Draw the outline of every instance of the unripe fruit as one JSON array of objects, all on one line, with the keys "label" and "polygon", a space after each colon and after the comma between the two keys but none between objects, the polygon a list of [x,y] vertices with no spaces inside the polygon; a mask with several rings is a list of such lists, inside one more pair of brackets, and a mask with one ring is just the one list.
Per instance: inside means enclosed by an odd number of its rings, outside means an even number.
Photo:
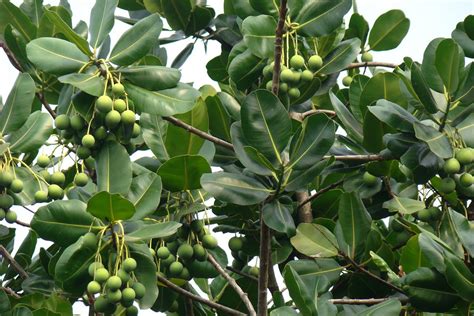
[{"label": "unripe fruit", "polygon": [[299,89],[294,87],[289,89],[288,94],[290,98],[295,99],[299,98],[301,94]]},{"label": "unripe fruit", "polygon": [[36,191],[34,197],[35,201],[39,203],[46,202],[48,199],[48,193],[45,191]]},{"label": "unripe fruit", "polygon": [[363,181],[365,185],[370,186],[375,186],[377,183],[378,178],[374,176],[368,172],[365,172],[363,175]]},{"label": "unripe fruit", "polygon": [[111,290],[107,291],[106,297],[109,303],[115,303],[120,301],[122,297],[122,293],[121,291],[117,289],[118,290]]},{"label": "unripe fruit", "polygon": [[50,158],[47,156],[43,154],[39,156],[38,155],[37,161],[37,165],[42,168],[43,168],[47,167],[50,163]]},{"label": "unripe fruit", "polygon": [[293,71],[289,69],[284,69],[283,71],[282,69],[280,76],[280,80],[283,82],[289,82],[293,81]]},{"label": "unripe fruit", "polygon": [[126,316],[137,316],[139,311],[137,307],[135,306],[131,306],[126,309]]},{"label": "unripe fruit", "polygon": [[70,118],[70,124],[72,129],[76,131],[78,131],[82,130],[85,126],[85,122],[81,116],[79,115],[75,115]]},{"label": "unripe fruit", "polygon": [[456,184],[454,180],[450,178],[444,178],[441,182],[439,190],[443,193],[448,194],[454,191],[456,187]]},{"label": "unripe fruit", "polygon": [[107,299],[103,296],[100,296],[95,300],[94,305],[94,311],[97,312],[101,313],[105,312],[108,308],[109,303]]},{"label": "unripe fruit", "polygon": [[370,52],[366,52],[362,54],[361,58],[362,62],[369,62],[373,61],[373,57],[371,53]]},{"label": "unripe fruit", "polygon": [[114,110],[113,110],[109,112],[108,112],[105,118],[105,123],[107,127],[112,128],[110,129],[117,127],[121,120],[121,116],[119,112]]},{"label": "unripe fruit", "polygon": [[305,63],[305,62],[304,58],[300,55],[295,55],[291,57],[290,62],[290,66],[296,69],[301,69],[304,67]]},{"label": "unripe fruit", "polygon": [[108,280],[109,278],[109,273],[107,269],[103,268],[98,268],[95,272],[94,276],[94,280],[95,280],[100,283],[102,283]]},{"label": "unripe fruit", "polygon": [[438,220],[441,216],[442,213],[440,211],[437,207],[431,207],[429,208],[431,219],[434,220]]},{"label": "unripe fruit", "polygon": [[448,174],[454,174],[459,172],[461,168],[461,166],[458,160],[454,158],[449,158],[451,159],[446,160],[443,167],[444,171]]},{"label": "unripe fruit", "polygon": [[107,284],[107,288],[113,291],[117,290],[118,289],[122,286],[122,280],[117,276],[112,276],[110,277],[109,277],[106,284]]},{"label": "unripe fruit", "polygon": [[153,258],[155,255],[156,254],[154,249],[153,248],[149,248],[150,253]]},{"label": "unripe fruit", "polygon": [[309,70],[304,70],[301,75],[301,80],[305,82],[307,82],[312,81],[314,77],[313,73]]},{"label": "unripe fruit", "polygon": [[121,113],[125,111],[127,106],[125,101],[121,99],[115,99],[113,105],[113,109]]},{"label": "unripe fruit", "polygon": [[270,91],[271,91],[273,86],[273,82],[272,81],[268,81],[266,84],[265,88]]},{"label": "unripe fruit", "polygon": [[126,283],[130,280],[130,276],[128,272],[127,272],[122,268],[117,271],[117,275],[122,281],[122,283]]},{"label": "unripe fruit", "polygon": [[474,150],[470,148],[463,148],[456,151],[455,157],[459,162],[460,164],[465,165],[472,163],[474,160]]},{"label": "unripe fruit", "polygon": [[3,170],[1,171],[0,172],[0,186],[7,187],[9,187],[11,184],[14,178],[12,173],[8,170]]},{"label": "unripe fruit", "polygon": [[214,236],[210,235],[206,235],[202,238],[202,242],[203,246],[204,247],[208,249],[213,249],[218,246],[216,245],[218,244],[216,239]]},{"label": "unripe fruit", "polygon": [[105,95],[101,96],[97,99],[95,104],[96,108],[99,112],[106,113],[107,113],[112,110],[113,106],[113,102],[111,98],[109,96]]},{"label": "unripe fruit", "polygon": [[268,78],[271,77],[272,77],[273,73],[273,67],[270,65],[266,65],[263,69],[262,73],[263,73],[264,76]]},{"label": "unripe fruit", "polygon": [[301,78],[301,72],[299,71],[293,71],[293,77],[292,81],[294,84],[298,84],[300,82]]},{"label": "unripe fruit", "polygon": [[185,266],[179,276],[180,279],[187,280],[191,280],[192,277],[191,276],[189,271]]},{"label": "unripe fruit", "polygon": [[169,255],[166,259],[162,259],[161,264],[165,267],[167,267],[171,265],[176,260],[175,256],[171,254],[172,255]]},{"label": "unripe fruit", "polygon": [[183,266],[180,262],[176,261],[172,263],[171,264],[169,267],[169,271],[172,277],[173,276],[179,276],[181,273],[184,267]]},{"label": "unripe fruit", "polygon": [[241,250],[243,246],[243,242],[241,238],[237,237],[231,237],[228,244],[230,249],[230,250],[235,251],[239,251]]},{"label": "unripe fruit", "polygon": [[464,187],[468,187],[473,184],[474,184],[474,176],[473,176],[469,173],[464,173],[460,178],[460,184]]},{"label": "unripe fruit", "polygon": [[104,140],[107,136],[107,131],[103,126],[99,126],[94,132],[94,135],[95,139],[100,140]]},{"label": "unripe fruit", "polygon": [[204,225],[203,221],[199,220],[194,220],[190,223],[190,227],[193,232],[197,233],[201,231],[204,227]]},{"label": "unripe fruit", "polygon": [[205,261],[207,258],[207,252],[203,246],[199,244],[195,244],[193,247],[193,249],[194,257],[199,261]]},{"label": "unripe fruit", "polygon": [[55,184],[53,184],[48,186],[48,196],[52,199],[61,199],[64,197],[64,193],[63,189],[59,186]]},{"label": "unripe fruit", "polygon": [[9,195],[5,194],[1,194],[0,197],[0,208],[7,210],[12,206],[14,202],[13,198]]},{"label": "unripe fruit", "polygon": [[285,82],[281,83],[280,83],[279,87],[279,91],[282,93],[287,93],[289,88],[287,83],[283,83]]},{"label": "unripe fruit", "polygon": [[141,131],[141,127],[136,123],[133,124],[132,135],[131,133],[132,138],[138,137],[139,136]]},{"label": "unripe fruit", "polygon": [[45,181],[49,183],[51,179],[51,174],[47,171],[49,170],[43,170],[39,172],[39,174]]},{"label": "unripe fruit", "polygon": [[308,67],[313,71],[315,71],[322,67],[323,63],[323,62],[322,58],[318,55],[314,55],[310,57],[308,61]]},{"label": "unripe fruit", "polygon": [[58,115],[55,119],[55,125],[57,129],[61,130],[65,130],[69,128],[70,126],[70,121],[69,117],[65,114],[60,114],[62,115]]},{"label": "unripe fruit", "polygon": [[89,177],[84,173],[77,173],[74,178],[74,184],[77,186],[83,187],[84,186],[88,183],[89,179]]},{"label": "unripe fruit", "polygon": [[5,219],[6,213],[4,209],[2,208],[0,208],[0,221]]},{"label": "unripe fruit", "polygon": [[117,96],[122,96],[125,92],[125,88],[121,83],[117,83],[113,85],[112,86],[112,92]]},{"label": "unripe fruit", "polygon": [[54,172],[51,176],[50,183],[59,185],[63,185],[66,179],[65,175],[63,172],[57,171],[58,172]]},{"label": "unripe fruit", "polygon": [[127,272],[131,272],[135,270],[137,266],[137,263],[135,259],[131,258],[128,258],[124,260],[122,264],[122,268]]},{"label": "unripe fruit", "polygon": [[132,287],[135,292],[136,298],[139,299],[140,299],[145,295],[146,289],[144,285],[138,282],[135,282]]},{"label": "unripe fruit", "polygon": [[91,148],[95,145],[95,140],[94,136],[90,134],[87,134],[83,136],[81,142],[84,147]]},{"label": "unripe fruit", "polygon": [[416,217],[421,221],[425,222],[429,222],[431,219],[431,211],[428,209],[422,209],[416,213]]},{"label": "unripe fruit", "polygon": [[76,155],[81,159],[88,159],[86,158],[90,157],[91,153],[90,149],[86,147],[80,146],[79,146],[76,151]]},{"label": "unripe fruit", "polygon": [[93,248],[93,249],[97,247],[97,243],[98,241],[97,237],[94,233],[90,232],[88,233],[86,233],[83,237],[83,245],[89,248]]},{"label": "unripe fruit", "polygon": [[193,248],[190,244],[184,243],[178,249],[177,253],[179,257],[180,258],[184,260],[190,260],[193,256]]},{"label": "unripe fruit", "polygon": [[349,87],[351,85],[353,78],[350,76],[345,76],[342,81],[342,84],[347,87]]},{"label": "unripe fruit", "polygon": [[88,157],[88,158],[84,160],[84,161],[86,168],[91,170],[95,168],[95,159],[91,157]]},{"label": "unripe fruit", "polygon": [[157,253],[156,253],[158,258],[163,259],[169,258],[170,252],[168,248],[163,246],[163,247],[158,248]]},{"label": "unripe fruit", "polygon": [[259,268],[257,267],[252,267],[250,268],[248,273],[252,276],[257,277],[259,276]]},{"label": "unripe fruit", "polygon": [[87,288],[87,292],[92,295],[96,294],[100,292],[101,288],[100,284],[96,281],[92,281],[88,283]]},{"label": "unripe fruit", "polygon": [[[94,262],[90,264],[88,268],[88,272],[91,277],[94,277],[94,275],[97,269],[104,268],[103,264],[99,262]],[[108,279],[108,276],[107,277]]]},{"label": "unripe fruit", "polygon": [[16,212],[10,210],[6,212],[5,219],[7,222],[11,224],[16,222],[17,218],[17,216]]},{"label": "unripe fruit", "polygon": [[10,189],[13,193],[19,193],[23,190],[24,184],[23,186],[23,181],[22,181],[19,179],[15,179],[11,182],[9,190]]},{"label": "unripe fruit", "polygon": [[135,299],[136,295],[135,290],[134,292],[133,288],[125,288],[122,292],[122,299],[125,301],[133,301]]},{"label": "unripe fruit", "polygon": [[135,121],[135,112],[134,112],[130,110],[125,110],[121,115],[121,122],[126,125],[130,125],[134,123]]}]

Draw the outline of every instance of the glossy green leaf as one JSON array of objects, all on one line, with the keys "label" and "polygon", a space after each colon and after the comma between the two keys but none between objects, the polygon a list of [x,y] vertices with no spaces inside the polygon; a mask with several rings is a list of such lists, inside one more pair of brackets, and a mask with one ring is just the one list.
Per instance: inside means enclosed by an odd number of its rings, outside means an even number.
[{"label": "glossy green leaf", "polygon": [[133,203],[117,194],[111,194],[105,191],[98,193],[91,197],[87,204],[87,212],[98,218],[111,222],[122,220],[130,219],[135,213],[135,207]]},{"label": "glossy green leaf", "polygon": [[204,6],[198,3],[198,5],[194,6],[193,10],[189,19],[189,22],[185,30],[185,35],[192,35],[206,28],[212,21],[215,15],[215,11],[212,7]]},{"label": "glossy green leaf", "polygon": [[345,33],[344,38],[346,39],[353,38],[355,37],[360,39],[361,41],[361,47],[362,49],[367,40],[368,35],[369,31],[369,27],[368,23],[363,16],[358,13],[353,13],[350,19],[348,28]]},{"label": "glossy green leaf", "polygon": [[470,58],[474,58],[474,39],[471,39],[467,33],[469,32],[469,27],[467,27],[465,22],[459,22],[456,26],[455,30],[451,33],[451,37],[460,45],[463,50],[465,55]]},{"label": "glossy green leaf", "polygon": [[132,232],[126,235],[126,240],[132,242],[143,241],[147,242],[151,240],[151,239],[162,238],[170,236],[176,233],[177,231],[182,225],[181,223],[171,221],[169,222],[157,223],[147,224]]},{"label": "glossy green leaf", "polygon": [[48,38],[46,37],[33,40],[27,44],[26,49],[29,60],[39,69],[49,73],[60,75],[75,72],[86,65],[89,59],[75,44],[58,38]]},{"label": "glossy green leaf", "polygon": [[464,55],[462,50],[459,46],[453,39],[447,39],[440,42],[436,50],[435,66],[443,82],[444,86],[446,90],[449,94],[453,94],[457,89],[459,85],[459,80],[463,70],[464,66]]},{"label": "glossy green leaf", "polygon": [[415,134],[418,139],[425,142],[429,147],[432,152],[441,158],[449,158],[453,157],[452,148],[447,136],[437,130],[433,127],[423,124],[419,122],[415,122],[414,125]]},{"label": "glossy green leaf", "polygon": [[132,202],[136,209],[135,213],[131,218],[135,220],[142,219],[147,216],[153,214],[158,207],[160,201],[162,186],[161,178],[157,175],[153,173],[146,173],[133,178],[130,189],[127,196],[128,200]]},{"label": "glossy green leaf", "polygon": [[423,57],[422,67],[422,72],[430,88],[440,93],[444,93],[444,88],[443,81],[438,72],[435,61],[436,61],[436,55],[439,44],[445,39],[441,38],[436,38],[430,42],[425,50]]},{"label": "glossy green leaf", "polygon": [[123,146],[115,142],[110,141],[103,145],[96,159],[97,181],[98,191],[106,191],[110,193],[122,193],[124,194],[128,192],[132,181],[132,169],[129,155]]},{"label": "glossy green leaf", "polygon": [[208,109],[209,121],[209,129],[212,135],[229,142],[231,141],[230,129],[231,127],[231,118],[229,114],[223,105],[218,95],[210,96],[205,99],[205,102]]},{"label": "glossy green leaf", "polygon": [[261,58],[268,58],[273,56],[274,52],[276,22],[273,17],[266,15],[261,15],[259,16],[248,16],[242,23],[242,34],[243,34],[245,43],[252,54]]},{"label": "glossy green leaf", "polygon": [[86,212],[86,204],[76,200],[67,200],[65,201],[55,201],[39,208],[35,213],[31,222],[31,228],[35,230],[42,239],[49,240],[57,243],[62,246],[68,246],[90,230],[97,231],[102,228],[93,216]]},{"label": "glossy green leaf", "polygon": [[249,49],[237,55],[230,63],[228,69],[229,75],[231,79],[239,89],[244,89],[248,88],[254,84],[257,79],[261,76],[262,70],[266,64],[264,60],[252,54]]},{"label": "glossy green leaf", "polygon": [[277,16],[278,14],[278,7],[274,4],[276,3],[275,1],[277,0],[263,0],[265,1],[257,0],[249,0],[249,3],[253,9],[263,14],[271,15],[273,16]]},{"label": "glossy green leaf", "polygon": [[324,59],[323,66],[316,72],[319,73],[329,75],[329,74],[336,73],[346,68],[349,64],[355,60],[357,56],[360,52],[361,41],[357,38],[353,38],[342,42],[328,55]]},{"label": "glossy green leaf", "polygon": [[158,175],[161,177],[164,187],[169,190],[175,192],[177,191],[192,190],[201,188],[200,179],[202,175],[211,172],[211,168],[205,158],[199,155],[182,155],[171,158],[158,168]]},{"label": "glossy green leaf", "polygon": [[474,257],[474,240],[472,237],[474,233],[474,228],[472,224],[468,220],[465,216],[462,215],[451,209],[448,210],[450,219],[453,225],[457,235],[461,241],[464,247],[471,257]]},{"label": "glossy green leaf", "polygon": [[409,20],[401,10],[390,10],[377,18],[369,35],[369,41],[370,49],[376,51],[383,51],[396,48],[401,42],[408,32],[410,24]]},{"label": "glossy green leaf", "polygon": [[418,64],[414,63],[411,68],[411,82],[414,89],[419,99],[423,105],[427,112],[434,114],[438,111],[437,105],[432,94],[427,81],[423,74],[421,67]]},{"label": "glossy green leaf", "polygon": [[17,78],[9,95],[5,103],[0,112],[0,134],[5,135],[20,128],[27,120],[31,112],[31,106],[35,96],[36,85],[29,74],[20,74]]},{"label": "glossy green leaf", "polygon": [[217,199],[239,205],[250,205],[258,203],[266,199],[272,192],[272,190],[267,188],[262,184],[256,180],[247,176],[225,172],[204,174],[201,178],[201,185],[207,192]]},{"label": "glossy green leaf", "polygon": [[17,153],[23,153],[35,151],[43,145],[49,137],[53,131],[51,118],[49,114],[36,111],[30,115],[21,128],[10,134],[9,142],[11,151]]},{"label": "glossy green leaf", "polygon": [[376,117],[381,121],[393,128],[400,131],[404,132],[413,133],[413,123],[419,121],[412,114],[397,104],[386,100],[380,100],[373,106],[368,107],[368,110]]},{"label": "glossy green leaf", "polygon": [[123,77],[138,86],[152,91],[168,89],[176,87],[181,77],[181,74],[179,70],[172,68],[160,66],[132,66],[124,68],[119,70]]},{"label": "glossy green leaf", "polygon": [[177,1],[162,2],[162,8],[164,12],[164,16],[166,17],[168,23],[172,29],[177,30],[185,30],[188,24],[191,17],[192,9],[192,2],[187,0],[175,0]]},{"label": "glossy green leaf", "polygon": [[90,95],[95,96],[99,96],[103,95],[104,91],[105,82],[101,76],[97,75],[82,73],[75,73],[71,74],[65,75],[58,78],[59,81],[65,84],[69,84],[85,92]]},{"label": "glossy green leaf", "polygon": [[292,205],[284,204],[277,200],[270,203],[265,204],[262,210],[263,219],[266,225],[272,229],[278,232],[284,233],[288,236],[294,236],[296,229],[295,224],[292,215]]},{"label": "glossy green leaf", "polygon": [[472,113],[466,117],[457,125],[456,126],[457,132],[459,133],[466,145],[472,148],[474,147],[474,113]]},{"label": "glossy green leaf", "polygon": [[171,66],[172,68],[176,68],[177,69],[183,66],[184,64],[191,55],[193,51],[195,46],[194,43],[189,43],[189,44],[185,46],[175,58],[172,63]]},{"label": "glossy green leaf", "polygon": [[420,210],[425,209],[425,203],[422,201],[412,199],[403,197],[394,196],[392,199],[387,201],[383,203],[383,207],[387,209],[392,212],[398,212],[402,214],[412,214]]},{"label": "glossy green leaf", "polygon": [[380,99],[384,99],[392,102],[404,107],[406,103],[406,97],[402,93],[400,87],[401,83],[399,77],[393,73],[385,72],[379,72],[370,79],[365,86],[362,93],[360,100],[360,104],[362,108],[362,112],[365,116],[366,107],[369,106]]},{"label": "glossy green leaf", "polygon": [[[25,14],[17,7],[9,1],[0,1],[0,34],[4,34],[4,29],[7,24],[11,24],[27,41],[33,40],[36,36],[37,30],[35,26]],[[6,23],[3,21],[9,21]]]},{"label": "glossy green leaf", "polygon": [[308,169],[293,170],[289,176],[289,178],[286,182],[285,191],[290,192],[299,190],[307,187],[309,183],[311,183],[325,168],[329,166],[334,162],[334,157],[326,160],[322,160],[316,163]]},{"label": "glossy green leaf", "polygon": [[348,135],[356,141],[361,142],[363,138],[363,134],[362,125],[357,121],[353,115],[341,101],[333,92],[329,92],[330,99],[333,106],[337,115],[338,119],[340,119],[342,124]]},{"label": "glossy green leaf", "polygon": [[389,299],[385,301],[372,306],[365,309],[361,311],[356,314],[358,316],[374,316],[378,315],[391,316],[397,316],[401,313],[402,306],[399,300],[397,299]]},{"label": "glossy green leaf", "polygon": [[163,120],[160,116],[156,115],[152,115],[147,113],[143,113],[140,118],[140,123],[142,131],[142,135],[145,142],[150,149],[157,158],[162,161],[167,160],[171,157],[170,156],[165,145],[166,135],[168,126],[168,122]]},{"label": "glossy green leaf", "polygon": [[337,241],[334,235],[325,227],[318,224],[300,223],[297,228],[296,235],[291,238],[291,243],[295,248],[298,251],[310,257],[316,258],[327,257],[332,257],[338,255]]},{"label": "glossy green leaf", "polygon": [[128,30],[121,36],[116,44],[111,51],[109,59],[114,64],[122,66],[129,65],[138,60],[146,55],[156,42],[161,31],[162,27],[162,22],[158,14],[153,14],[136,23],[133,27]]},{"label": "glossy green leaf", "polygon": [[242,105],[241,113],[242,123],[242,131],[244,136],[250,145],[254,147],[263,154],[271,161],[278,161],[281,165],[282,161],[280,153],[286,147],[291,134],[291,121],[287,112],[284,106],[276,96],[267,90],[256,90],[247,96]]},{"label": "glossy green leaf", "polygon": [[311,297],[303,281],[296,272],[291,266],[286,266],[283,275],[288,291],[292,299],[300,311],[302,315],[306,316],[313,315],[317,315],[316,302],[309,297]]},{"label": "glossy green leaf", "polygon": [[90,37],[89,41],[94,49],[98,48],[104,41],[107,37],[114,26],[115,16],[114,17],[115,10],[119,2],[118,0],[97,0],[94,6],[91,11],[89,27]]},{"label": "glossy green leaf", "polygon": [[446,278],[449,285],[465,300],[469,302],[474,302],[474,275],[462,260],[453,256],[449,256],[451,257],[445,258],[446,268]]},{"label": "glossy green leaf", "polygon": [[422,250],[418,240],[420,235],[416,235],[411,237],[406,244],[402,249],[400,259],[400,264],[403,268],[403,272],[409,273],[415,270],[420,267],[431,267],[430,262]]}]

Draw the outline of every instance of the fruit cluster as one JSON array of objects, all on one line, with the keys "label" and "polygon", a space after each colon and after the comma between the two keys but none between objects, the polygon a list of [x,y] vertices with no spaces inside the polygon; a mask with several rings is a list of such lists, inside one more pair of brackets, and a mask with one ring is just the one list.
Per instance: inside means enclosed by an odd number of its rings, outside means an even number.
[{"label": "fruit cluster", "polygon": [[445,194],[449,194],[457,190],[464,192],[474,192],[474,176],[471,174],[472,170],[471,165],[474,161],[474,148],[462,148],[455,150],[455,157],[447,159],[444,163],[443,170],[446,175],[443,178],[439,187],[439,191]]},{"label": "fruit cluster", "polygon": [[[373,57],[371,53],[369,52],[364,52],[361,56],[361,61],[365,63],[373,61]],[[345,87],[349,87],[351,84],[353,79],[351,75],[347,75],[342,79],[342,83]]]},{"label": "fruit cluster", "polygon": [[23,189],[23,183],[20,179],[16,178],[6,165],[4,169],[0,169],[0,220],[5,219],[8,223],[12,223],[16,222],[17,218],[17,213],[10,209],[14,203],[14,198],[8,193],[20,193]]},{"label": "fruit cluster", "polygon": [[239,237],[235,236],[230,238],[228,244],[229,248],[234,259],[232,263],[232,267],[238,270],[242,270],[246,272],[251,276],[258,277],[259,273],[259,268],[255,266],[251,267],[246,266],[248,262],[251,257],[243,251],[246,240],[246,237]]}]

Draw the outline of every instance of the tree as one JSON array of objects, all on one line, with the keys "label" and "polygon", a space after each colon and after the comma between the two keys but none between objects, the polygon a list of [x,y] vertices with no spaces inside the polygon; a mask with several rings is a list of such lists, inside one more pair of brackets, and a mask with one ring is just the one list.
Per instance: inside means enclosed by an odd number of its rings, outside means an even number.
[{"label": "tree", "polygon": [[[0,309],[1,315],[71,315],[74,302],[90,305],[90,314],[137,315],[139,308],[188,315],[354,315],[397,315],[403,312],[472,314],[474,298],[474,203],[474,66],[465,62],[474,57],[474,15],[457,24],[451,38],[435,38],[427,47],[421,64],[406,56],[401,65],[374,61],[371,52],[395,49],[407,34],[410,23],[401,10],[391,10],[381,15],[371,28],[356,8],[345,25],[342,20],[352,8],[352,1],[282,0],[225,0],[222,16],[200,1],[97,0],[88,23],[71,24],[72,13],[66,0],[55,6],[44,6],[41,0],[25,0],[19,8],[7,0],[0,0],[1,47],[20,74],[0,113],[0,217],[14,226],[0,226],[1,274]],[[193,51],[191,43],[166,68],[166,44],[190,38],[205,41],[219,41],[222,54],[207,61],[208,74],[221,87],[219,92],[209,86],[197,88],[182,82],[179,68]],[[131,25],[112,46],[109,35],[117,18]],[[31,227],[14,256],[15,225]],[[13,208],[35,206],[30,224],[17,217]],[[174,33],[168,38],[159,37],[165,20]],[[227,246],[217,241],[213,231],[231,236]],[[130,18],[115,17],[115,8],[130,10]],[[39,239],[52,242],[49,247],[42,247]],[[231,249],[232,264],[223,249]],[[278,281],[275,270],[284,277]]]}]

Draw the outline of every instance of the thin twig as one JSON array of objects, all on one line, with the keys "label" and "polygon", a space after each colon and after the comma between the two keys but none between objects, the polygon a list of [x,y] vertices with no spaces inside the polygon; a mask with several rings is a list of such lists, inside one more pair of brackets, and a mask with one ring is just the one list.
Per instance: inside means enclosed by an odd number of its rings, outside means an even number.
[{"label": "thin twig", "polygon": [[331,110],[319,109],[313,109],[315,110],[310,110],[302,113],[294,112],[290,112],[290,117],[295,120],[299,121],[303,121],[306,117],[313,115],[322,113],[332,117],[336,116],[336,112]]},{"label": "thin twig", "polygon": [[185,308],[186,314],[188,316],[194,316],[194,312],[193,303],[192,299],[189,297],[184,297],[185,304]]},{"label": "thin twig", "polygon": [[246,307],[249,312],[249,315],[255,316],[256,314],[255,310],[253,306],[248,297],[247,293],[244,292],[237,283],[235,279],[230,276],[221,266],[211,254],[208,255],[208,260],[215,268],[220,275],[225,279],[238,295]]},{"label": "thin twig", "polygon": [[310,196],[299,204],[298,209],[302,207],[306,204],[309,203],[315,199],[319,196],[327,192],[343,183],[343,180],[342,180],[334,183],[318,191],[314,194]]},{"label": "thin twig", "polygon": [[333,156],[335,160],[342,161],[380,161],[392,159],[390,158],[384,157],[380,155],[374,154],[371,154],[367,155],[343,155],[337,156],[331,155],[327,155],[322,158],[326,159],[330,159]]},{"label": "thin twig", "polygon": [[10,288],[8,287],[1,287],[0,289],[4,291],[7,294],[16,298],[17,299],[21,298],[21,296],[17,294],[17,293]]},{"label": "thin twig", "polygon": [[165,278],[157,274],[157,280],[170,289],[178,293],[195,301],[199,302],[208,306],[216,310],[219,310],[230,315],[244,316],[245,314],[241,312],[223,305],[214,302],[192,293],[176,285]]},{"label": "thin twig", "polygon": [[206,38],[209,39],[213,39],[220,43],[225,49],[226,50],[230,51],[233,47],[232,45],[228,43],[222,38],[220,36],[215,30],[210,27],[207,27],[206,26],[205,31],[209,33],[209,37]]},{"label": "thin twig", "polygon": [[242,276],[250,279],[254,281],[258,282],[258,278],[255,277],[249,274],[234,268],[230,266],[227,266],[226,269],[227,270]]},{"label": "thin twig", "polygon": [[390,299],[396,299],[400,301],[402,303],[406,303],[408,298],[404,297],[394,297],[392,298],[388,297],[386,298],[380,298],[358,299],[352,299],[348,298],[338,299],[333,299],[327,300],[331,303],[334,304],[355,305],[373,305],[381,303],[386,301]]},{"label": "thin twig", "polygon": [[13,269],[15,269],[19,274],[22,279],[24,279],[28,278],[28,274],[21,266],[11,255],[6,248],[1,245],[0,246],[0,253],[2,256],[4,258],[9,262]]},{"label": "thin twig", "polygon": [[397,68],[399,65],[393,63],[383,62],[362,62],[358,63],[353,63],[346,67],[346,70],[357,68],[370,67],[380,67],[393,68]]},{"label": "thin twig", "polygon": [[16,223],[22,226],[27,227],[29,228],[30,226],[31,225],[27,223],[19,220],[16,220]]}]

